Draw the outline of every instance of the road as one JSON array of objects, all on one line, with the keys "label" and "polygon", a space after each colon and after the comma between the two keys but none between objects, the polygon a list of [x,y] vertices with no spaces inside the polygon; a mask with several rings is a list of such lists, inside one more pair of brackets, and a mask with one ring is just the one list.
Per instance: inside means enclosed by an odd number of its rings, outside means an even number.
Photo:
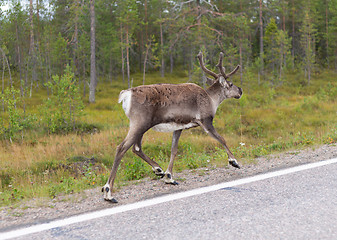
[{"label": "road", "polygon": [[[49,223],[7,233],[0,233],[0,238],[20,236],[15,239],[163,239],[337,239],[337,158],[329,161],[300,166],[296,168],[286,169],[218,185],[162,197],[133,204],[122,206]],[[30,232],[36,232],[27,235]]]}]

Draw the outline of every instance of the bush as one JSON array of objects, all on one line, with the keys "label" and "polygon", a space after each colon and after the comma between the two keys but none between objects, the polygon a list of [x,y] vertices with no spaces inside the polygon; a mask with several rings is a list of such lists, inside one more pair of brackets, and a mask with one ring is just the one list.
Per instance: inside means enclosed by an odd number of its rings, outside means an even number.
[{"label": "bush", "polygon": [[125,171],[124,169],[125,179],[128,180],[137,180],[141,179],[145,177],[147,173],[147,168],[142,160],[138,159],[139,158],[134,158],[132,162],[127,162],[125,165]]},{"label": "bush", "polygon": [[0,99],[2,102],[3,111],[2,115],[0,119],[0,138],[4,139],[8,139],[11,141],[19,138],[21,132],[21,138],[23,138],[23,130],[26,129],[31,128],[36,120],[36,116],[32,115],[25,114],[24,105],[24,100],[20,93],[21,92],[13,87],[5,89],[4,93],[0,93]]},{"label": "bush", "polygon": [[58,194],[62,193],[67,194],[73,193],[74,191],[75,179],[72,177],[62,177],[62,178],[58,184],[51,184],[48,190],[50,199],[51,198],[55,198]]},{"label": "bush", "polygon": [[46,85],[51,90],[51,95],[44,103],[41,109],[43,117],[43,122],[47,129],[49,133],[64,133],[68,132],[72,130],[75,131],[76,129],[76,122],[80,116],[84,106],[80,96],[79,89],[75,82],[74,78],[74,74],[70,68],[68,64],[62,77],[56,76],[58,75],[53,76],[53,80],[48,82]]}]

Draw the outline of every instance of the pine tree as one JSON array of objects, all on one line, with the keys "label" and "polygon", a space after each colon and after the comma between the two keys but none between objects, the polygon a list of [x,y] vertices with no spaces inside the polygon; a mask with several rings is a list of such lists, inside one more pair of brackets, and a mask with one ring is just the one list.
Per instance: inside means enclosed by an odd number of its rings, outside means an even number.
[{"label": "pine tree", "polygon": [[265,52],[266,50],[265,60],[269,69],[273,73],[272,84],[277,79],[282,80],[282,76],[285,68],[287,57],[289,56],[290,44],[291,39],[287,35],[287,33],[283,30],[278,29],[274,18],[272,18],[267,26],[264,39],[265,43]]},{"label": "pine tree", "polygon": [[303,52],[303,56],[302,60],[304,68],[306,79],[307,77],[307,83],[310,84],[311,76],[314,67],[315,61],[315,35],[317,31],[314,27],[313,23],[313,19],[311,17],[310,9],[310,5],[309,5],[305,8],[304,15],[304,16],[301,29],[300,28],[301,36],[301,44]]}]

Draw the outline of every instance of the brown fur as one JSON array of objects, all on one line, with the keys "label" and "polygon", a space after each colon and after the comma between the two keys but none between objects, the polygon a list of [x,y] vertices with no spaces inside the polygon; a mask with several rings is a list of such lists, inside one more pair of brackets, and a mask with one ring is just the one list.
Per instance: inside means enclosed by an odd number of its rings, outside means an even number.
[{"label": "brown fur", "polygon": [[[146,85],[137,87],[130,89],[132,93],[131,105],[129,117],[131,121],[133,118],[138,119],[145,117],[148,120],[153,120],[151,125],[155,125],[161,123],[167,123],[172,122],[186,124],[196,120],[196,113],[199,113],[198,109],[208,107],[207,114],[211,114],[212,104],[211,98],[205,90],[195,84],[186,83],[184,84],[166,84]],[[140,114],[145,112],[148,114]]]}]

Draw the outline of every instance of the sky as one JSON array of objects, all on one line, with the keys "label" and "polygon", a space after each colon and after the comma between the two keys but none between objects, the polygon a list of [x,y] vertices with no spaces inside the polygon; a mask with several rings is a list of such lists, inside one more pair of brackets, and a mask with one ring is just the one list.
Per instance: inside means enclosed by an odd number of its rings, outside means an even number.
[{"label": "sky", "polygon": [[9,7],[8,4],[6,4],[0,7],[2,11],[4,11],[8,10]]},{"label": "sky", "polygon": [[[10,4],[9,2],[11,1],[5,0],[1,1],[3,2],[1,8],[2,11],[5,11],[9,9]],[[30,2],[27,0],[17,0],[20,2],[24,4],[28,4]]]},{"label": "sky", "polygon": [[[10,8],[11,4],[10,2],[13,2],[9,0],[0,0],[0,5],[1,3],[0,9],[4,12],[8,10]],[[15,1],[20,2],[24,9],[28,7],[29,5],[29,0],[17,0]],[[47,0],[45,4],[44,2],[44,6],[48,9],[50,6],[49,0],[48,2]],[[33,1],[33,7],[35,7],[36,3],[36,1]],[[40,0],[39,2],[41,2]]]}]

